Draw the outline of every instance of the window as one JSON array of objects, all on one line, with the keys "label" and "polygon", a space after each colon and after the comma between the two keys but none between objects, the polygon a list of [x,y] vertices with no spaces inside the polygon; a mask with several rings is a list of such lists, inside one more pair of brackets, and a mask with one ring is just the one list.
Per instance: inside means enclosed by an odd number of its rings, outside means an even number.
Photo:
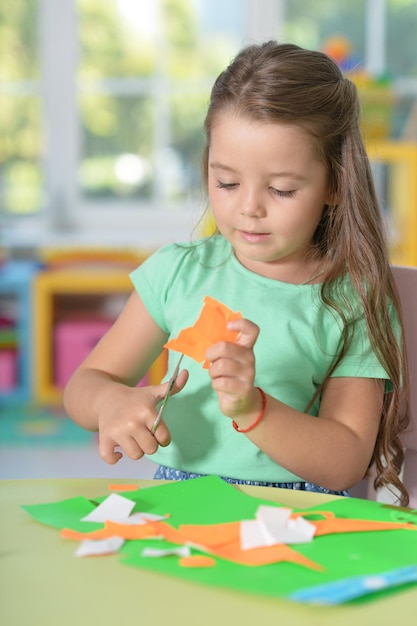
[{"label": "window", "polygon": [[41,165],[41,154],[43,138],[41,102],[39,97],[40,71],[39,45],[36,7],[34,2],[18,2],[10,4],[2,0],[0,4],[0,194],[1,210],[12,212],[16,217],[36,210],[42,203],[43,172]]},{"label": "window", "polygon": [[400,136],[417,94],[417,64],[413,34],[417,28],[417,6],[414,0],[310,0],[159,0],[0,0],[0,244],[29,247],[70,243],[130,245],[147,248],[188,237],[204,208],[200,174],[201,153],[204,141],[202,126],[212,82],[241,46],[249,42],[275,38],[318,49],[333,35],[342,35],[350,40],[354,54],[366,64],[376,63],[394,78],[399,95],[393,132]]}]

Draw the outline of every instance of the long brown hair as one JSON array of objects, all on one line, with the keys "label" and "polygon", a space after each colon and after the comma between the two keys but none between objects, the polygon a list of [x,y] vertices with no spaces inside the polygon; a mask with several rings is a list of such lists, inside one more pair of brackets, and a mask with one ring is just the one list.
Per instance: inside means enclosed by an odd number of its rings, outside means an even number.
[{"label": "long brown hair", "polygon": [[360,132],[360,107],[356,87],[328,56],[318,51],[306,50],[292,44],[279,44],[271,42],[245,47],[215,81],[205,122],[206,144],[203,161],[203,176],[207,186],[208,157],[211,130],[218,116],[231,112],[258,122],[295,124],[307,130],[313,140],[320,160],[327,166],[334,204],[325,206],[321,221],[315,233],[312,253],[326,259],[326,276],[321,288],[322,301],[340,314],[344,327],[344,343],[341,351],[318,391],[320,393],[337,365],[343,357],[352,338],[349,310],[350,304],[343,296],[343,277],[348,273],[360,300],[367,325],[370,342],[391,382],[390,390],[385,393],[380,426],[371,463],[375,463],[376,471],[375,488],[392,485],[399,491],[401,504],[408,505],[408,494],[399,476],[404,458],[400,435],[408,425],[408,377],[404,338],[398,341],[393,328],[393,313],[402,322],[399,300],[390,267],[383,219],[374,186],[370,165]]}]

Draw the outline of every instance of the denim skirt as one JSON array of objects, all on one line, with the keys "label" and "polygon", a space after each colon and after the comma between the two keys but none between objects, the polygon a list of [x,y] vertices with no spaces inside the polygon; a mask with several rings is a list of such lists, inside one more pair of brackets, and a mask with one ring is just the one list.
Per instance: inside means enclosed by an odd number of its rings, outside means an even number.
[{"label": "denim skirt", "polygon": [[[220,477],[225,481],[231,484],[280,488],[320,493],[332,495],[345,496],[350,497],[349,491],[335,491],[327,489],[315,484],[303,481],[299,482],[294,482],[274,483],[259,481],[244,480],[226,477]],[[159,466],[154,476],[154,479],[179,481],[202,477],[206,474],[187,472],[163,466]]]}]

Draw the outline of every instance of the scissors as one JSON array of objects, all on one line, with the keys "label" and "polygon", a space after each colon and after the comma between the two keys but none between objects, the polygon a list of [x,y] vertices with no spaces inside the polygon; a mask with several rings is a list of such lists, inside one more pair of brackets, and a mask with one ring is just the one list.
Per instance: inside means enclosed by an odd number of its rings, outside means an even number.
[{"label": "scissors", "polygon": [[173,387],[176,381],[179,371],[180,366],[184,355],[182,353],[169,381],[167,390],[163,399],[160,407],[151,429],[150,433],[155,434],[162,417],[162,415],[168,400]]}]

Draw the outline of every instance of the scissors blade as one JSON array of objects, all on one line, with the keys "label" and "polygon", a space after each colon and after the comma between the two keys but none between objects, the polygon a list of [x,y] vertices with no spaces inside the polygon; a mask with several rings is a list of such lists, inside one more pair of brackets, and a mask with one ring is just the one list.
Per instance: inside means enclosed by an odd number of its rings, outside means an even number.
[{"label": "scissors blade", "polygon": [[170,394],[177,378],[179,371],[180,366],[184,355],[182,353],[171,377],[169,380],[168,387],[154,422],[151,429],[151,433],[154,434],[161,420],[164,409],[170,396]]}]

